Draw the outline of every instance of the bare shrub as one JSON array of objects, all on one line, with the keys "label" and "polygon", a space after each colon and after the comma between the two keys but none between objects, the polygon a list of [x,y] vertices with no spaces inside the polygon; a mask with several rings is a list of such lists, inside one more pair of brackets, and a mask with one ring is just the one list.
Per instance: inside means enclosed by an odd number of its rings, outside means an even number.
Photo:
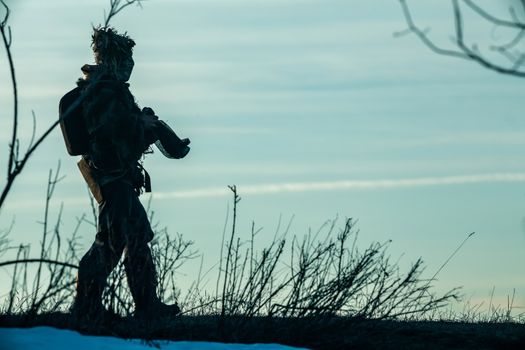
[{"label": "bare shrub", "polygon": [[435,295],[432,291],[432,280],[422,278],[424,270],[423,261],[419,258],[405,273],[401,272],[397,264],[391,262],[387,253],[388,243],[373,243],[362,251],[357,248],[357,233],[354,219],[347,219],[343,228],[336,233],[336,219],[323,226],[325,232],[321,240],[322,229],[313,235],[309,233],[302,238],[292,237],[290,252],[290,264],[283,261],[286,244],[286,232],[259,253],[255,252],[253,246],[254,231],[253,226],[249,246],[245,248],[246,242],[242,242],[235,229],[237,204],[241,201],[233,185],[233,216],[232,231],[221,256],[223,270],[219,275],[223,293],[215,297],[220,304],[216,312],[223,316],[240,316],[244,317],[261,316],[286,317],[324,317],[341,316],[374,319],[391,319],[416,315],[421,317],[446,305],[452,299],[458,299],[457,288],[442,295]]},{"label": "bare shrub", "polygon": [[[14,260],[0,262],[0,267],[13,266],[10,291],[4,306],[2,313],[8,314],[15,313],[25,313],[31,315],[42,312],[52,312],[62,310],[71,302],[75,281],[75,269],[77,268],[79,247],[78,238],[78,233],[85,217],[78,218],[70,238],[64,240],[61,236],[62,205],[59,211],[55,224],[51,223],[49,215],[50,203],[55,187],[60,180],[58,166],[57,171],[49,173],[45,202],[44,218],[41,223],[43,229],[37,258],[30,258],[31,248],[29,244],[21,244],[17,247],[5,246],[5,249],[16,249],[16,255]],[[32,268],[36,265],[36,270]]]}]

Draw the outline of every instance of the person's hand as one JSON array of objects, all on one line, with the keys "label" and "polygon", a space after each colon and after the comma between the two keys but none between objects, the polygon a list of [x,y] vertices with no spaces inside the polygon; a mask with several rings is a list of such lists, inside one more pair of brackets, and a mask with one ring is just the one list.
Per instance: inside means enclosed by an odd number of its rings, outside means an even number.
[{"label": "person's hand", "polygon": [[158,124],[158,117],[154,115],[148,114],[143,113],[142,116],[144,127],[147,130],[153,130],[157,128]]},{"label": "person's hand", "polygon": [[185,138],[181,140],[184,145],[188,146],[190,144],[190,140],[189,138]]}]

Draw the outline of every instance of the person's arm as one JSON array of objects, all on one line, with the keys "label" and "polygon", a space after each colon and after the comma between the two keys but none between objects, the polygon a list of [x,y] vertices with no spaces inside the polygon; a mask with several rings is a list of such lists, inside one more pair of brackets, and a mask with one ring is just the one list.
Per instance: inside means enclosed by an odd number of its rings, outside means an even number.
[{"label": "person's arm", "polygon": [[149,142],[148,145],[154,143],[161,152],[167,157],[177,159],[184,158],[190,150],[188,146],[191,141],[187,138],[180,139],[174,131],[163,121],[158,118],[150,107],[144,107],[142,110],[142,118],[144,123],[145,135],[145,139]]},{"label": "person's arm", "polygon": [[144,133],[145,146],[147,147],[154,143],[158,140],[157,131],[159,126],[158,122],[159,118],[155,114],[153,110],[149,107],[144,107],[140,115],[141,120],[143,125]]}]

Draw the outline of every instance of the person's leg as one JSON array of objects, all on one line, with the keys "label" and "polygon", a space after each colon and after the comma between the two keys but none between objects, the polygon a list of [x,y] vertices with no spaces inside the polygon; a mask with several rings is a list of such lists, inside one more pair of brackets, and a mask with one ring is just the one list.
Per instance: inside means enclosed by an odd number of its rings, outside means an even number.
[{"label": "person's leg", "polygon": [[152,256],[151,251],[146,242],[135,242],[129,243],[125,250],[125,258],[124,263],[128,284],[135,303],[135,317],[150,319],[156,317],[176,316],[181,311],[177,303],[170,305],[163,304],[157,295],[156,286],[157,288],[157,278],[156,271]]},{"label": "person's leg", "polygon": [[173,315],[180,313],[180,310],[177,304],[171,305],[166,305],[161,302],[157,295],[157,277],[156,270],[150,249],[148,243],[153,239],[153,233],[146,212],[134,192],[131,199],[132,216],[128,223],[126,238],[125,258],[124,263],[129,287],[135,303],[135,315],[142,317]]},{"label": "person's leg", "polygon": [[135,242],[130,244],[126,247],[126,251],[124,263],[128,284],[135,303],[135,310],[145,310],[159,300],[156,293],[157,281],[156,272],[150,249],[147,244],[142,244]]},{"label": "person's leg", "polygon": [[118,263],[122,254],[125,244],[125,240],[122,235],[122,231],[118,226],[117,214],[121,211],[119,208],[119,202],[115,200],[118,196],[118,192],[109,186],[103,189],[105,201],[99,206],[98,225],[98,231],[95,241],[89,250],[80,260],[77,278],[77,292],[72,311],[81,318],[87,319],[100,317],[104,310],[102,303],[102,295],[108,276]]},{"label": "person's leg", "polygon": [[104,310],[102,303],[102,294],[106,283],[106,279],[117,264],[123,251],[123,244],[114,244],[108,239],[109,233],[106,231],[97,233],[96,239],[87,253],[80,260],[77,278],[76,298],[73,307],[73,311],[80,317],[89,319],[100,317]]}]

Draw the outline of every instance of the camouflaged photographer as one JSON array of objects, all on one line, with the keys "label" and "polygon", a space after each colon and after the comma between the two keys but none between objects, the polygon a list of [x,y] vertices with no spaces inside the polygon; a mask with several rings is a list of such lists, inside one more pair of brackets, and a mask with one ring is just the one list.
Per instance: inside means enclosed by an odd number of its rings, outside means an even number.
[{"label": "camouflaged photographer", "polygon": [[63,96],[59,104],[60,124],[69,155],[80,155],[79,168],[99,206],[97,231],[95,241],[79,263],[76,297],[71,312],[82,320],[97,321],[109,314],[102,305],[102,294],[108,277],[124,253],[125,257],[124,263],[127,280],[135,305],[135,316],[143,318],[179,315],[180,310],[177,304],[167,305],[161,302],[156,293],[156,272],[148,243],[153,239],[153,233],[146,213],[138,197],[143,190],[150,192],[150,178],[141,165],[140,160],[154,142],[161,152],[169,158],[183,158],[189,151],[189,139],[181,139],[148,107],[140,109],[129,89],[128,83],[134,64],[132,52],[135,42],[125,34],[119,34],[110,27],[94,28],[92,43],[96,64],[82,66],[84,77],[78,80],[77,87]]}]

